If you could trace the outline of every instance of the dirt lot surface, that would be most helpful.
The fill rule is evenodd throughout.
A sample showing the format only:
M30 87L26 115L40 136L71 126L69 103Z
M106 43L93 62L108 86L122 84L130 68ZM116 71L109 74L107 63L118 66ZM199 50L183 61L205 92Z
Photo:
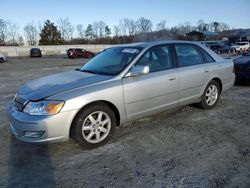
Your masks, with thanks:
M53 73L74 69L88 60L81 59L71 60L62 57L50 58L37 59L26 58L18 59L10 59L6 64L0 64L0 171L0 187L131 187L250 187L250 86L235 86L230 90L223 94L216 108L212 110L204 110L188 106L141 119L118 128L115 135L107 145L93 150L84 150L71 140L66 143L37 145L29 144L18 141L9 134L7 117L5 111L8 100L12 99L20 84L28 80Z

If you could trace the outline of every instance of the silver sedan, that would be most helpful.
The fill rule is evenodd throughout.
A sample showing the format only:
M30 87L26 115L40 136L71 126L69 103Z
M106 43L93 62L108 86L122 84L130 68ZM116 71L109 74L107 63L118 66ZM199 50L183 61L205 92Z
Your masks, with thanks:
M133 44L113 47L105 50L92 59L86 64L80 68L69 72L65 72L36 79L28 82L21 86L14 99L9 104L7 109L10 122L10 127L11 131L18 139L28 142L52 142L67 141L71 135L80 144L86 148L95 148L107 143L115 131L116 127L123 123L172 108L194 103L198 103L202 107L206 109L211 109L216 105L221 94L233 85L235 79L232 60L221 58L209 49L201 44L197 43L182 41L166 41L160 42Z

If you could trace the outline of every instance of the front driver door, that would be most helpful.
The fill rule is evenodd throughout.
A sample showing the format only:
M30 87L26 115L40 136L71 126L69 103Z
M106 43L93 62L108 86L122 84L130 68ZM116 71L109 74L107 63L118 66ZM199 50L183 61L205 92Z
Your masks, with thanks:
M137 118L154 113L159 112L166 109L177 106L178 96L177 94L178 90L178 76L172 56L171 50L170 46L166 45L151 47L143 56L134 66L140 65L149 66L151 71L147 74L141 75L134 77L126 77L122 79L123 84L124 96L126 111L128 120Z

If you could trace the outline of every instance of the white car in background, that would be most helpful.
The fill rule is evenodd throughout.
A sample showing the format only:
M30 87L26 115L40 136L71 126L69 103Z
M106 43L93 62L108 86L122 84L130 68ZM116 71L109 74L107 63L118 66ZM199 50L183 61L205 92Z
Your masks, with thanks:
M0 63L4 63L6 60L5 56L4 55L0 53Z
M245 41L246 42L237 42L236 44L232 45L233 49L234 47L236 51L239 52L247 50L250 48L250 46L249 42Z

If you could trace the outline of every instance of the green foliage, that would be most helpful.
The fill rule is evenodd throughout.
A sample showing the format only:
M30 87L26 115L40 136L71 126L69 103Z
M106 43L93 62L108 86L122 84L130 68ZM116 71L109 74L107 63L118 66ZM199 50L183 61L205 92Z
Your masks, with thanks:
M109 37L111 34L111 29L107 26L109 25L105 26L105 37Z
M89 23L86 29L85 34L85 35L87 39L89 39L93 38L93 26L90 24Z
M41 32L40 35L39 45L57 45L65 43L61 35L60 30L59 32L57 28L53 23L48 20L45 23Z
M218 28L220 24L218 24L220 23L216 21L214 23L213 22L214 32L218 32Z

